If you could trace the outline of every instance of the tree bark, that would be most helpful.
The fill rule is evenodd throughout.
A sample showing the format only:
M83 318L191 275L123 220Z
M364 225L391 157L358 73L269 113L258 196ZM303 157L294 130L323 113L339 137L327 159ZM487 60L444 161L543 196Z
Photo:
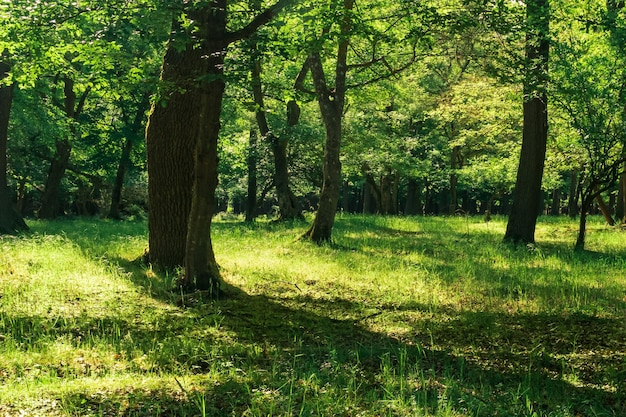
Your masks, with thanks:
M626 224L626 167L625 165L624 170L620 178L616 208L616 216L622 224Z
M599 208L606 222L611 226L615 226L615 221L612 216L610 208L606 204L599 190L598 186L594 187L595 198Z
M162 87L151 109L146 130L146 143L148 176L149 214L148 218L149 238L148 260L161 268L173 269L184 264L189 215L191 207L194 166L194 156L198 134L198 115L200 111L201 95L198 86L199 78L206 73L206 66L202 59L204 49L194 47L190 42L184 49L180 51L176 35L181 29L176 22L173 26L173 35L166 52L161 72Z
M579 188L578 173L575 169L570 172L570 180L568 202L568 214L571 219L577 216L579 211L578 204Z
M7 155L8 133L8 126L13 98L14 84L6 85L0 84L0 234L10 234L29 229L24 221L13 205L12 197L8 185L7 169L8 167ZM9 76L10 66L7 62L0 61L0 82Z
M409 179L407 189L407 199L405 207L405 215L415 215L420 214L420 192L419 185L417 181L413 179Z
M540 204L542 179L546 152L548 127L547 96L549 47L548 35L549 31L549 5L548 0L527 0L527 16L528 30L526 44L526 78L524 82L524 113L522 146L511 212L508 222L504 240L513 242L534 243L535 239L534 234L538 215L537 208Z
M258 140L256 131L252 129L250 131L247 160L247 169L248 173L247 184L246 212L245 217L245 222L253 222L256 216L257 206L257 194L258 190L257 177L257 144Z
M335 86L332 90L328 87L320 53L315 51L308 56L308 65L314 82L316 96L325 128L326 135L323 162L323 182L318 209L313 223L303 236L318 244L331 241L332 233L341 187L341 169L340 154L342 135L342 121L345 102L347 66L347 58L350 32L352 27L352 21L349 12L354 8L354 0L343 0L343 6L345 14L341 23L341 33L337 51L335 71Z

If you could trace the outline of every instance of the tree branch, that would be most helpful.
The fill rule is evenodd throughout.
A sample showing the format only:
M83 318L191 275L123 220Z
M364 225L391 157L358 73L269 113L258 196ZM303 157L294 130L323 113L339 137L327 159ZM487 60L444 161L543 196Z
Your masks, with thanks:
M249 38L252 35L262 26L268 23L283 9L293 3L299 2L299 0L279 0L279 1L258 15L247 25L243 28L225 35L224 39L228 45L229 44L241 40Z

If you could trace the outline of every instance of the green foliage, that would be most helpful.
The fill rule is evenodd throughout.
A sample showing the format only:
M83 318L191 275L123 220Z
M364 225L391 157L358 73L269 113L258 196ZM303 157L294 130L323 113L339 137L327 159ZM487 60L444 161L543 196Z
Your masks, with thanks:
M144 222L74 221L30 223L32 235L0 240L3 256L0 260L0 376L0 409L4 414L178 416L217 415L357 415L491 416L496 415L610 416L624 414L624 331L623 232L605 227L600 218L591 220L588 253L572 253L573 224L569 220L541 218L537 232L542 245L526 248L502 246L503 217L486 224L481 219L416 217L410 218L339 216L334 245L319 247L294 240L301 226L267 223L245 225L237 220L216 220L214 238L228 297L217 302L205 302L200 296L171 294L176 276L155 270L134 260L147 243L146 226Z

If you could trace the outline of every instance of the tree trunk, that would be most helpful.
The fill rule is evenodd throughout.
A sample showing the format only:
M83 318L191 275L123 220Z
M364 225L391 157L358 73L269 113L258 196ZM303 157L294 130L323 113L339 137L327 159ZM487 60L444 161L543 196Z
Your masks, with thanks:
M262 69L260 57L258 55L256 42L253 42L251 48L253 58L253 62L251 70L253 95L256 107L255 115L260 132L263 137L268 140L271 147L274 159L274 182L279 210L279 216L277 220L282 221L296 219L303 219L300 205L296 197L290 189L287 152L288 142L286 138L278 137L271 132L267 121L262 88L262 82L261 75ZM292 126L298 123L299 113L299 109L295 101L290 101L288 105L288 125Z
M585 245L586 231L586 222L589 208L593 200L593 196L586 196L582 198L580 214L579 223L579 228L577 238L575 245L575 250L580 251L584 250Z
M10 114L13 98L14 84L6 85L0 84L0 234L12 234L23 230L27 230L28 228L21 216L14 208L11 194L8 185L7 170L8 166L7 159L8 129ZM0 61L0 82L7 77L11 67L7 63Z
M176 22L172 30L173 35L165 55L161 73L162 87L151 109L146 130L146 144L148 176L149 214L148 220L149 236L149 247L148 258L150 262L164 268L173 269L184 264L189 215L191 207L194 166L194 155L198 133L198 115L200 111L201 94L198 85L198 79L207 72L202 57L205 52L203 48L196 48L191 42L181 51L175 35L182 30Z
M526 78L524 84L524 103L523 110L524 114L522 146L515 187L513 204L508 222L504 240L515 242L533 243L537 217L537 208L540 204L542 179L546 152L548 124L547 103L547 94L549 47L548 37L549 29L549 15L548 0L527 0L527 17L528 29L526 45Z
M595 198L599 208L606 222L611 226L615 226L615 221L612 216L610 209L606 204L603 199L598 186L594 187Z
M72 148L71 140L67 138L56 140L55 145L56 150L54 156L51 161L38 215L42 219L52 219L62 214L63 210L60 204L60 192L62 180L69 165ZM88 89L84 92L78 103L76 93L74 90L74 80L67 76L64 76L64 108L65 116L71 121L70 130L72 137L76 137L76 128L74 124L82 111L86 98L90 90Z
M136 112L133 120L129 127L130 127L128 135L125 139L116 175L115 181L113 185L110 209L107 217L114 219L120 219L120 207L122 191L126 174L131 163L131 157L132 149L136 140L140 137L140 131L143 135L143 121L145 113L149 105L150 96L146 93L143 97L141 102L137 104ZM127 127L129 123L128 117L124 117Z
M124 180L130 161L133 144L132 138L126 138L118 166L115 181L113 185L110 209L107 217L113 219L120 219L120 207L121 197Z
M616 205L616 217L620 220L622 224L626 224L626 165L625 167L625 172L623 172L620 178L619 185L617 200Z
M550 215L555 216L556 216L560 215L561 197L561 193L559 189L554 189L556 190L553 190L552 198L552 202L550 211Z
M274 164L275 168L274 175L274 181L276 189L276 193L279 209L279 216L278 220L283 220L304 219L298 199L291 190L289 183L289 177L287 152L288 140L272 136L272 149L274 157Z
M574 218L578 213L578 202L579 190L578 173L575 169L570 172L570 181L568 201L568 214L570 218Z
M253 222L256 216L258 184L257 183L257 133L252 128L250 131L248 152L247 161L248 174L247 189L246 209L245 222Z
M409 179L407 189L407 199L405 207L405 215L414 215L419 214L420 210L420 193L419 185L417 181L413 179Z
M450 188L450 199L448 211L448 215L454 215L458 208L458 202L457 191L458 179L456 171L459 168L458 163L460 150L460 146L455 146L452 150L450 166L451 170L449 182Z

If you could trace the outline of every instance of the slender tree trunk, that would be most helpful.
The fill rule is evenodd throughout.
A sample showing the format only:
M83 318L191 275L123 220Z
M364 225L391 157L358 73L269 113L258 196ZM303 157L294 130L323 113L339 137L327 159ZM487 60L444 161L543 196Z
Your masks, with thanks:
M555 216L556 216L560 215L561 197L561 193L559 189L554 189L556 190L553 190L552 198L552 202L550 211L550 215Z
M622 174L620 178L619 185L616 208L616 216L622 224L626 224L626 164L623 170L625 170Z
M11 194L8 185L7 170L8 166L7 159L8 129L11 108L13 99L14 85L4 85L0 84L0 234L12 234L23 230L27 230L28 228L21 216L14 208ZM11 67L6 62L0 61L0 82L8 76Z
M579 228L577 238L575 245L575 250L580 251L584 250L585 245L586 231L586 223L587 219L588 211L593 200L593 196L586 195L582 198L581 205L580 215L579 222Z
M257 136L257 132L252 129L250 131L248 151L247 162L248 173L247 190L246 209L245 222L253 222L256 216L258 184L257 183L257 144L258 140Z
M407 189L407 199L405 207L405 215L414 215L419 214L420 208L420 204L419 185L417 181L413 179L409 179Z
M256 107L255 115L260 132L263 137L268 140L272 150L274 161L274 182L279 210L278 221L297 219L303 219L300 205L296 197L291 190L289 183L288 158L287 157L288 139L274 135L271 131L266 117L261 75L262 71L261 60L258 54L256 42L253 42L251 48L253 59L253 64L251 70L253 95ZM298 123L299 113L299 109L295 101L290 101L288 105L288 125L292 126Z
M128 137L125 141L119 163L114 184L113 185L110 209L107 217L113 219L120 219L120 205L123 186L126 173L130 164L131 155L133 144L132 138Z
M528 30L526 48L526 76L524 88L524 114L522 146L515 187L513 204L505 235L504 240L515 242L533 243L537 217L537 208L540 204L542 179L546 152L548 127L547 96L549 47L548 37L549 29L549 5L548 0L527 0L527 16Z
M615 221L612 216L610 208L606 204L601 195L599 191L599 186L594 187L595 198L599 208L606 222L611 226L615 226Z
M449 182L450 186L450 202L448 212L449 215L454 215L458 207L457 187L458 183L458 179L456 171L459 168L458 163L460 150L460 146L455 146L452 150L450 161L450 166L451 170Z
M579 185L578 178L578 173L575 169L570 172L570 181L568 201L568 214L570 218L575 218L578 214L578 202L579 190L578 183Z
M62 180L69 165L71 155L72 147L71 139L65 138L63 139L58 139L55 143L56 152L51 162L38 215L42 219L52 219L63 213L60 204L60 192ZM74 80L67 76L64 79L64 108L65 116L71 121L70 132L73 140L76 135L76 128L74 125L81 113L85 103L86 98L90 91L89 88L85 91L79 101L74 88Z
M120 219L120 207L122 191L126 174L131 163L131 156L135 141L139 139L140 133L144 133L142 128L146 110L148 109L150 96L146 93L143 97L141 102L137 106L136 112L133 120L129 127L130 132L125 139L116 174L116 178L113 185L110 209L107 217L114 219ZM125 116L125 121L128 126L129 120Z

